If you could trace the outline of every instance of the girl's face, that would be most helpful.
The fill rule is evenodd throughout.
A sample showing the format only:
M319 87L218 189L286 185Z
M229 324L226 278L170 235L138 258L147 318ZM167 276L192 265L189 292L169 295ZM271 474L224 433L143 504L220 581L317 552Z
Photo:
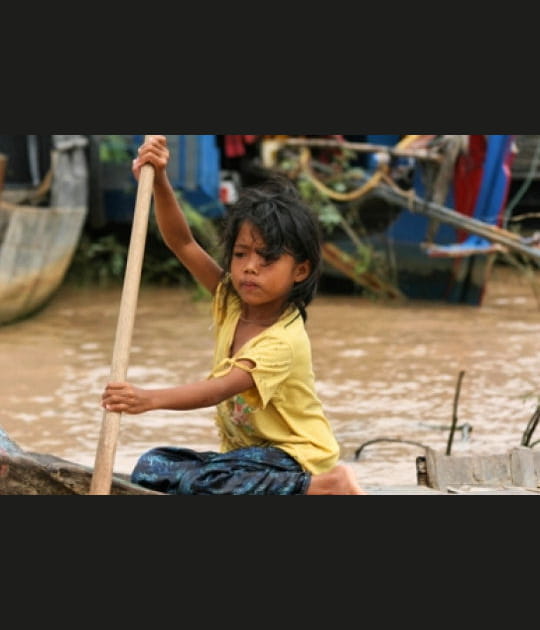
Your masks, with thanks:
M310 264L308 260L298 263L294 260L293 256L287 253L282 254L278 259L270 260L265 257L266 244L262 239L259 232L251 222L245 220L240 228L232 253L230 273L233 286L244 304L255 307L264 306L276 306L276 311L280 309L293 286L308 277L310 270Z

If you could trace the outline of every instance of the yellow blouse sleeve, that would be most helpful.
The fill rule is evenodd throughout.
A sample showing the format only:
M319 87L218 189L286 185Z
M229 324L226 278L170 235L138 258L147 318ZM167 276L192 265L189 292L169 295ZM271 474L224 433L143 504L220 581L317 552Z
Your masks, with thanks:
M261 337L258 341L237 356L236 360L247 359L254 363L254 367L249 370L255 382L255 391L250 390L248 399L258 393L257 399L247 400L254 406L264 409L289 375L293 360L291 347L285 342L275 337Z
M251 373L256 386L243 393L246 402L253 408L264 409L289 375L293 359L291 347L285 342L275 337L262 337L246 348L237 357L224 359L212 372L212 377L219 377L228 373L234 366ZM250 360L255 367L249 367L240 361Z

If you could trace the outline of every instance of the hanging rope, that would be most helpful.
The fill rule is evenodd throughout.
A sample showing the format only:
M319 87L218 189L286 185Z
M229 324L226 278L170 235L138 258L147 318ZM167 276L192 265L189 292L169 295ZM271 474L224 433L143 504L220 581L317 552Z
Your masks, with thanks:
M340 193L328 187L319 180L313 171L310 165L311 157L311 151L306 147L302 147L300 154L299 163L302 171L319 191L331 199L339 201L350 201L355 200L366 194L370 190L371 190L379 184L383 176L383 167L374 173L367 182L355 190L345 193Z

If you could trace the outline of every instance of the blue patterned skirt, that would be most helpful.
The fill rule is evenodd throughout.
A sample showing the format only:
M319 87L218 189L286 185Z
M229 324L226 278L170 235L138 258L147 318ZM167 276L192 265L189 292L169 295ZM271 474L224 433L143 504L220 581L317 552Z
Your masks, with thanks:
M226 453L200 452L185 448L159 447L149 450L140 457L131 475L132 482L150 489L168 494L189 495L288 495L305 494L310 482L311 474L303 470L293 458L280 449L273 447L251 447L234 450Z

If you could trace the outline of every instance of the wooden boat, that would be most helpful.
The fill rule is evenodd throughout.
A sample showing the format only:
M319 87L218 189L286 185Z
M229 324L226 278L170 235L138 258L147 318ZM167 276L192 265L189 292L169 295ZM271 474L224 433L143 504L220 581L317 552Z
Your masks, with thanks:
M81 235L88 209L88 171L85 150L87 139L79 135L53 135L50 168L39 184L31 187L11 186L8 171L10 154L3 155L0 185L0 325L8 324L29 316L45 305L60 286L70 265Z
M85 495L89 494L93 472L91 468L48 454L27 452L14 442L0 426L0 495ZM113 474L110 495L150 495L161 494L130 483L128 476L120 474Z

